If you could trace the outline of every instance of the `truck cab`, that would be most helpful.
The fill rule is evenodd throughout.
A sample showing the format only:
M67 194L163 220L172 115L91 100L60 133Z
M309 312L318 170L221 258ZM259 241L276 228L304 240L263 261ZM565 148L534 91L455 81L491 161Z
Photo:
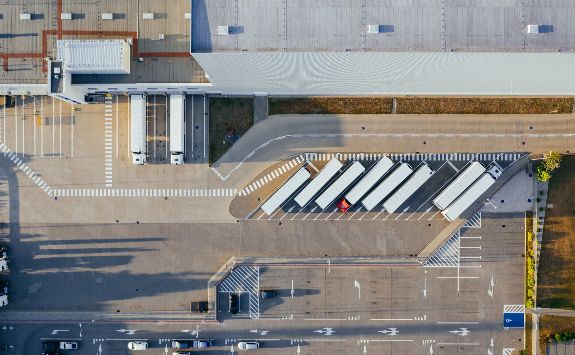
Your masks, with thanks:
M184 163L184 154L182 153L171 153L171 164L175 165L179 165Z
M146 155L142 153L134 153L132 154L133 160L133 164L136 165L144 165L146 162Z

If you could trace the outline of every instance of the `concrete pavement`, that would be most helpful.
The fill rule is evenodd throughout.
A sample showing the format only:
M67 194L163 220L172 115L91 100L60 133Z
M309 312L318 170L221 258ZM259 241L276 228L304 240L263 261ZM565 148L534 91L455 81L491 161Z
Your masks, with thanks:
M575 151L575 126L572 115L277 115L259 123L250 129L214 166L218 173L235 186L243 186L259 172L271 164L289 156L305 152L366 152L412 152L430 153L449 152L511 152L515 151L538 152L557 150L562 152Z

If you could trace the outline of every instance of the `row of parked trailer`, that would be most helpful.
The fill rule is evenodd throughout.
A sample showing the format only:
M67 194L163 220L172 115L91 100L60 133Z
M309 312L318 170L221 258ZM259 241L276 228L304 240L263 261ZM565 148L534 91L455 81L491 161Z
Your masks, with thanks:
M130 95L131 108L130 113L131 128L130 132L131 140L131 149L134 165L142 165L146 163L147 159L147 121L146 114L147 99L146 95ZM171 163L176 165L183 164L185 159L185 143L186 139L185 120L185 103L186 99L184 94L171 94L169 100L169 116L170 124L169 131Z
M415 170L408 164L404 162L395 163L387 157L383 157L362 176L366 169L359 161L352 162L340 176L332 180L344 166L339 160L334 158L325 165L308 184L311 175L305 166L301 168L260 207L267 215L271 215L295 194L294 201L302 208L306 207L316 196L315 203L323 210L340 198L336 205L342 212L359 203L369 212L382 203L383 209L389 213L394 213L431 178L434 172L424 161ZM501 174L501 169L495 165L488 170L480 162L473 162L460 174L433 200L433 204L441 210L446 219L451 221L457 218L491 187L495 181Z

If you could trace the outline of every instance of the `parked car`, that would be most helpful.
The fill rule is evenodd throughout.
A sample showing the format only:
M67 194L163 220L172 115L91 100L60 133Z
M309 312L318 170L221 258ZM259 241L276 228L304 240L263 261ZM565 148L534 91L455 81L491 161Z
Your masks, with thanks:
M237 314L239 311L239 297L237 294L231 293L230 292L229 299L229 312L232 314Z
M8 280L4 279L0 279L0 294L7 294L8 292Z
M238 349L243 350L254 350L259 348L260 346L261 345L257 342L253 341L249 341L245 342L241 341L242 342L238 342Z
M146 350L148 349L148 345L147 341L131 341L129 342L128 343L128 349L138 351L142 350Z
M63 350L74 350L78 349L78 343L74 341L70 341L66 342L60 342L59 347Z
M209 340L194 340L192 344L192 347L195 348L205 348L212 347L213 343L213 340L211 339L207 339Z
M0 259L7 259L8 247L4 245L0 245Z
M198 313L207 313L209 309L209 305L208 301L193 301L195 302L191 302L190 309L191 312Z
M8 295L6 294L0 294L0 307L2 307L8 305Z
M5 259L0 259L0 272L5 271L9 270L8 269L8 267L7 260Z
M190 346L190 342L185 340L173 340L172 343L171 347L174 349L182 349L189 348Z
M264 299L275 297L277 295L277 291L273 290L261 290L260 293L261 298Z

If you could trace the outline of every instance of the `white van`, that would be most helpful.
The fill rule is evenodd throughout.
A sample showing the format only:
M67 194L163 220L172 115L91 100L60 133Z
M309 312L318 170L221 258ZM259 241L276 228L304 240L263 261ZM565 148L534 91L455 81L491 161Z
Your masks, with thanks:
M148 342L146 341L131 341L129 342L128 343L128 349L138 351L143 350L147 350L148 348Z

